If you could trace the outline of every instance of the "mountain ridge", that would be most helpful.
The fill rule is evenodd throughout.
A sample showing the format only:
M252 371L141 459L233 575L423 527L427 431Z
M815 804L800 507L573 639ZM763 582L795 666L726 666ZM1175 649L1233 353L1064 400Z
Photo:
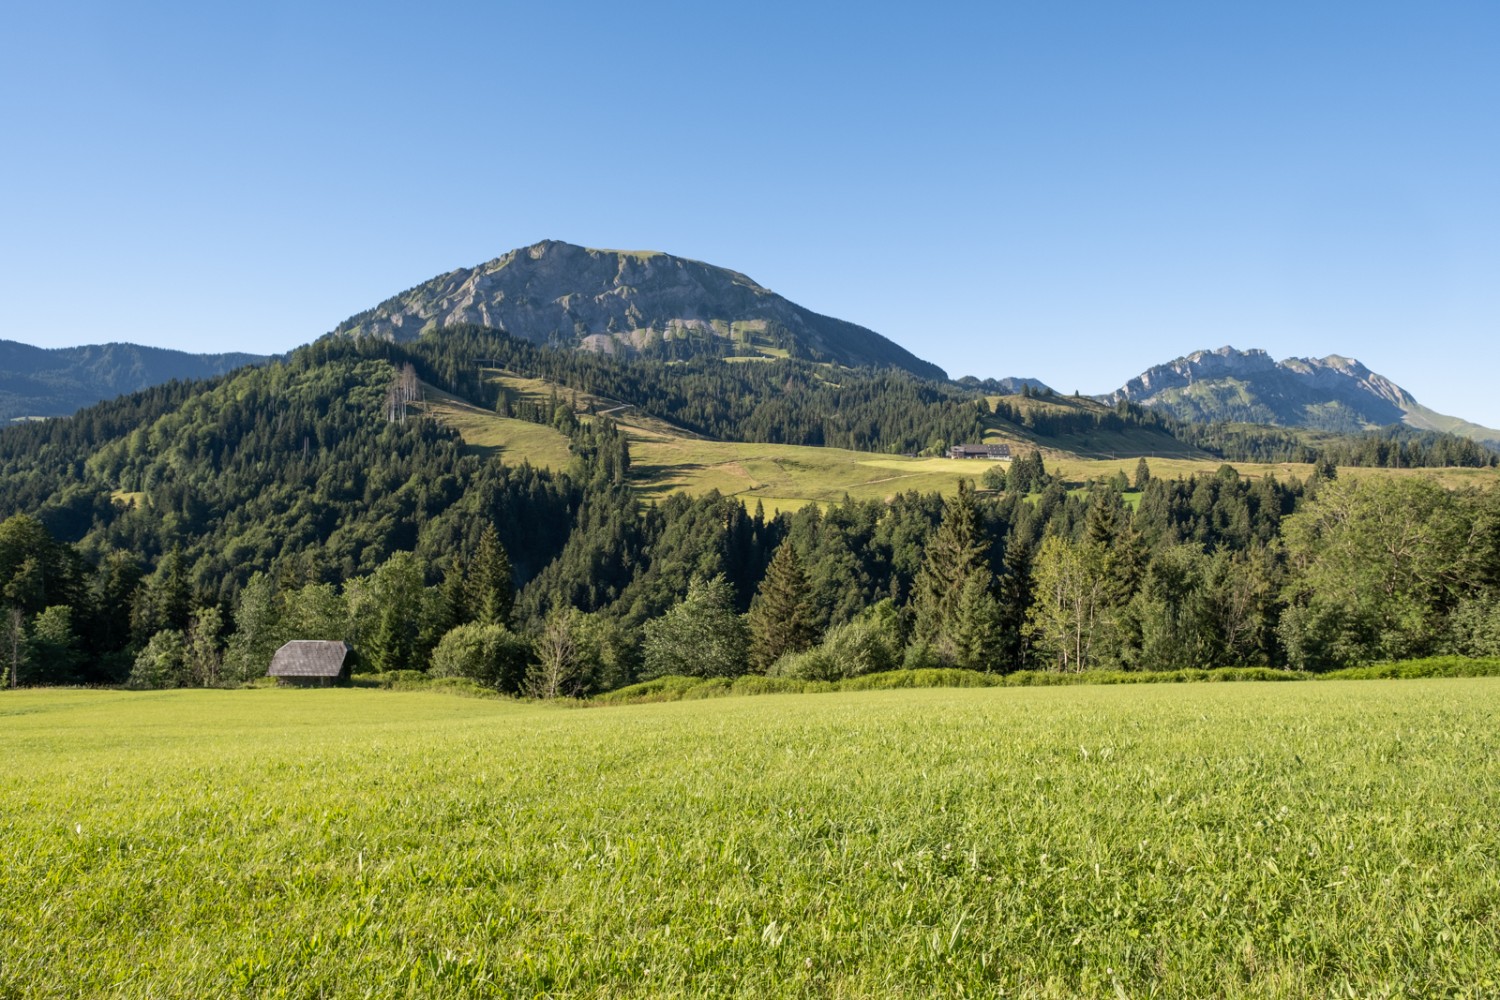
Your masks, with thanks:
M39 417L66 416L86 406L176 379L188 380L212 377L249 364L260 364L270 359L266 356L239 352L203 354L118 342L58 348L43 348L11 340L0 340L0 421Z
M1346 432L1354 432L1397 424L1460 435L1492 446L1500 445L1500 431L1436 412L1418 402L1410 392L1350 356L1332 354L1322 358L1294 357L1276 361L1262 349L1240 350L1227 346L1212 350L1200 350L1146 370L1113 392L1096 397L1111 404L1126 401L1162 409L1179 419L1192 422L1228 421Z
M786 355L856 367L896 367L925 378L946 380L946 372L872 330L809 310L765 288L738 271L658 251L626 251L591 248L547 239L469 268L459 268L437 276L342 322L332 334L408 341L447 326L470 324L497 329L533 343L575 347L612 354L630 354L658 349L668 352Z

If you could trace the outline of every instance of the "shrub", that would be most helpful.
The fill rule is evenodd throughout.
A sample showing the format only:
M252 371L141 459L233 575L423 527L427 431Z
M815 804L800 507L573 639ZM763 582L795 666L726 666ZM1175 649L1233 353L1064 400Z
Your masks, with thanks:
M785 654L771 666L768 676L775 678L802 681L831 681L839 678L838 667L822 646L806 651Z
M733 589L719 576L710 581L694 580L685 599L660 616L645 623L643 645L644 673L649 677L677 674L705 677L731 677L748 672L748 636L744 619L735 611Z
M666 675L625 687L597 696L594 701L604 704L616 704L673 701L680 700L686 691L702 683L701 678L678 675Z
M143 650L137 656L126 686L138 690L150 690L183 687L189 679L183 633L173 630L162 630L152 636Z
M433 677L456 677L467 678L491 689L513 694L521 690L532 654L531 645L524 637L517 635L502 625L467 624L456 627L443 636L433 653L431 673Z
M1369 679L1401 679L1459 677L1479 677L1500 676L1500 658L1471 658L1456 656L1441 656L1412 660L1375 664L1359 667L1352 667L1320 675L1320 679L1360 680Z
M849 678L896 669L900 664L898 650L893 644L893 637L887 626L877 621L863 617L829 630L820 649L827 658L832 675L821 679Z

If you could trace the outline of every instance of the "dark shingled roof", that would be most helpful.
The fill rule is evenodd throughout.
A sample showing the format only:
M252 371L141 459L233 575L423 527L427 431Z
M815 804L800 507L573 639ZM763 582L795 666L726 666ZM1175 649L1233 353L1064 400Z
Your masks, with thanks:
M280 677L337 677L341 674L345 659L352 648L345 642L335 641L294 640L286 643L274 654L267 676Z

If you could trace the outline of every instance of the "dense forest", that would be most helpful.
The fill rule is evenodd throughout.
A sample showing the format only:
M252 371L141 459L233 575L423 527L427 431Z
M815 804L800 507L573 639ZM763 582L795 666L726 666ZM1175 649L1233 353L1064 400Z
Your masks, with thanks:
M629 444L607 418L578 419L570 406L528 414L569 434L573 462L556 472L480 458L451 429L392 404L416 377L490 406L506 404L478 375L479 360L647 409L707 435L904 451L931 449L974 436L986 421L1073 420L1179 434L1162 416L1127 406L1063 414L1004 403L890 372L836 372L803 363L633 362L553 351L473 328L406 345L327 338L278 363L195 384L169 384L58 419L0 431L0 661L15 683L129 683L139 686L234 683L262 675L273 649L288 638L350 639L364 669L464 676L506 692L579 696L661 674L758 672L821 679L907 666L951 665L991 671L1271 664L1312 670L1435 652L1500 655L1500 491L1449 491L1423 478L1344 477L1325 451L1309 481L1241 477L1230 466L1188 478L1157 478L1143 459L1132 478L1065 485L1030 451L949 497L915 493L769 516L730 497L675 495L647 504L629 488ZM1389 437L1406 448L1432 448L1426 437Z

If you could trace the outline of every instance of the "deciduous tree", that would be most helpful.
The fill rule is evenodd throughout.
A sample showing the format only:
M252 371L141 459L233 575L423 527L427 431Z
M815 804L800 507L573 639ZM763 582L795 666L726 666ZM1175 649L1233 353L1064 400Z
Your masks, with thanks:
M643 647L646 677L676 674L707 677L732 677L748 672L748 639L744 619L735 611L733 590L721 575L709 580L696 579L690 586L687 596L663 615L646 623Z

